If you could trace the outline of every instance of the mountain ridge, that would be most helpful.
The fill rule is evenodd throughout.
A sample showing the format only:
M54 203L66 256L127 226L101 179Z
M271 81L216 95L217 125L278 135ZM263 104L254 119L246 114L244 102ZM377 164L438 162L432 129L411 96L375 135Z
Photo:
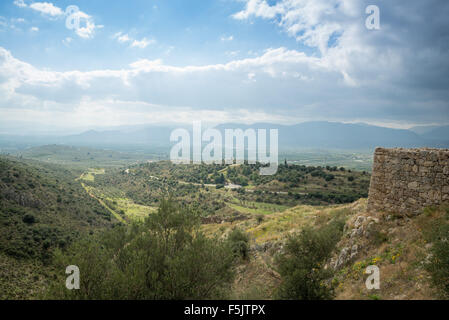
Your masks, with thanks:
M306 148L323 148L365 150L371 150L378 146L389 147L449 147L449 126L438 127L422 134L406 129L397 129L370 125L362 123L350 124L338 122L314 121L290 125L286 125L267 123L257 123L249 125L234 123L226 123L213 126L203 125L203 129L210 127L214 127L220 130L224 134L224 129L279 129L279 149ZM77 146L104 147L119 146L136 147L140 146L168 148L174 143L170 141L170 135L175 126L166 126L140 125L134 127L130 126L123 128L110 129L102 131L97 129L85 131L78 134L62 136L22 136L0 135L0 147L8 146L14 141L19 141L25 146L35 146L39 144L65 144ZM179 127L192 132L192 126L180 125Z

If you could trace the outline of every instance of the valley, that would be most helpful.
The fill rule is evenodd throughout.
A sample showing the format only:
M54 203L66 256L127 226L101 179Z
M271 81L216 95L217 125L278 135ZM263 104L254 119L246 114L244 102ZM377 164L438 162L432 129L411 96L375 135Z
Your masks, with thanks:
M198 164L192 165L174 164L168 161L137 161L133 157L112 162L107 155L104 163L83 157L84 149L77 156L72 148L63 147L56 152L53 145L53 159L43 152L49 149L44 147L41 155L34 150L33 155L46 161L1 155L0 255L2 299L72 298L63 289L53 289L64 282L59 263L80 249L76 256L80 259L97 242L110 246L114 257L119 256L142 241L135 237L136 231L120 235L123 230L141 230L145 235L155 219L163 219L160 215L168 201L181 210L188 210L193 216L185 221L199 221L193 232L219 243L237 242L242 257L232 262L233 277L224 276L230 287L216 289L228 299L278 299L283 278L278 259L292 235L299 234L308 229L319 231L333 225L337 226L332 252L324 261L330 269L339 259L350 238L352 248L356 243L357 251L336 270L332 278L336 299L410 299L419 296L407 288L406 277L412 277L419 287L420 298L434 298L439 295L430 285L430 275L422 264L427 255L426 235L436 215L444 220L444 207L432 212L428 219L424 216L412 220L386 216L366 216L366 203L371 173L340 166L308 166L285 161L274 176L258 176L259 165L212 165ZM363 267L373 261L381 263L389 270L388 280L390 284L382 293L374 294L364 289ZM351 235L352 226L361 215L364 221L374 221L365 237L358 238ZM90 154L101 155L100 150L89 150ZM128 292L119 297L137 297ZM105 274L104 282L114 280ZM110 283L102 282L101 286L116 286ZM326 230L326 237L334 233ZM410 228L412 223L421 227ZM222 252L217 247L213 252ZM125 253L133 255L139 251Z

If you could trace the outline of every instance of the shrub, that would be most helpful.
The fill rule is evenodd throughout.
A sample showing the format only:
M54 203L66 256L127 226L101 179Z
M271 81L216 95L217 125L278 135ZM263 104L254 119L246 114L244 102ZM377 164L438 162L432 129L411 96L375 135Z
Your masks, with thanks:
M444 225L434 229L436 234L431 251L432 254L429 262L427 265L427 269L430 273L432 278L432 282L441 292L444 297L449 299L449 224Z
M22 219L23 222L27 224L32 224L36 222L35 216L31 214L25 214Z
M332 299L334 296L334 288L332 282L328 281L332 276L334 272L330 269L325 269L324 265L331 255L342 234L342 225L340 221L334 221L319 229L315 229L308 227L304 228L300 233L289 237L283 253L278 256L276 260L278 267L278 271L281 276L282 281L277 294L279 299L296 300L321 300Z
M228 243L214 238L208 238L198 231L198 215L187 208L182 208L169 199L162 200L158 211L150 216L142 223L136 223L129 226L119 226L100 235L88 237L71 245L67 251L57 249L54 257L56 268L61 274L50 286L44 298L53 299L144 299L167 300L196 299L219 299L226 298L234 275L233 270L234 257ZM69 291L65 287L65 268L69 265L77 265L80 270L80 290Z
M229 233L228 240L229 242L235 257L239 257L245 259L249 258L248 257L249 249L249 237L247 233L238 228L234 228L230 234Z

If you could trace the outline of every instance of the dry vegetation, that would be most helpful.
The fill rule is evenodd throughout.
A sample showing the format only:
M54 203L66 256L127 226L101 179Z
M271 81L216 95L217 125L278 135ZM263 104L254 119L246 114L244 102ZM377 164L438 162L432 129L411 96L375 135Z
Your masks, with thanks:
M203 225L205 232L211 234L222 234L224 238L235 226L244 230L251 236L251 260L244 263L238 269L238 275L233 288L235 297L246 299L272 299L281 280L273 259L281 250L287 236L297 232L306 226L319 227L329 222L332 218L339 216L347 219L344 234L327 266L332 269L342 250L358 245L357 253L352 259L348 259L336 269L333 281L336 286L336 299L437 299L441 297L440 292L431 285L431 276L426 268L432 246L426 239L425 232L430 232L435 220L444 216L446 212L444 207L425 210L423 214L413 217L366 213L366 198L351 204L327 207L298 206L281 212L263 216L263 221L258 220L258 215L248 215L246 220ZM367 290L365 284L366 279L365 268L370 265L377 265L381 270L381 290ZM357 219L365 221L356 227ZM361 227L362 233L353 232Z

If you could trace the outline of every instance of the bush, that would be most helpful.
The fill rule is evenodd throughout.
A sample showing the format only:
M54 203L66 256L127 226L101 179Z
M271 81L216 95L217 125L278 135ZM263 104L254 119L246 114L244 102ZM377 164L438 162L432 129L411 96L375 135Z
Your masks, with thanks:
M23 222L27 224L32 224L36 222L35 216L31 214L25 214L22 219Z
M180 207L170 200L162 200L157 213L151 215L142 223L138 223L128 226L120 226L98 236L89 237L70 246L66 252L58 249L55 254L55 262L60 275L51 285L45 297L49 299L154 299L158 300L205 299L219 299L226 298L234 275L233 270L234 257L228 243L217 239L205 237L198 229L198 215L189 209ZM69 265L77 265L80 270L80 290L69 291L65 287L65 268Z
M279 299L296 300L325 300L334 298L334 289L333 285L329 280L333 275L333 270L324 268L325 263L330 257L334 249L342 234L342 224L338 221L334 221L329 224L319 229L314 229L309 227L305 228L297 235L290 236L284 249L284 252L279 255L276 260L278 267L278 271L281 276L282 281L277 294Z
M434 237L433 245L431 251L432 254L429 262L427 265L427 270L430 272L434 286L440 289L440 291L445 298L449 300L449 226L447 223L434 228Z
M248 259L249 247L249 238L248 234L240 229L236 228L234 228L230 234L229 233L228 240L229 242L235 257L239 257L244 259Z

